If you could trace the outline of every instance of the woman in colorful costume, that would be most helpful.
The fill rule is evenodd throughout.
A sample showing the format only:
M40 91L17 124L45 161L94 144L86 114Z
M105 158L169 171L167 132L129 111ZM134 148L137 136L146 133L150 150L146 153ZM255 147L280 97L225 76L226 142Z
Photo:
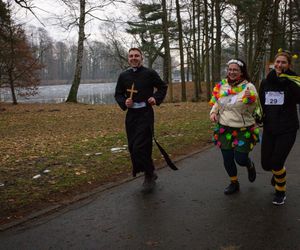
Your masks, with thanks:
M290 52L279 50L275 57L274 64L274 68L260 84L259 95L263 111L263 122L264 126L262 139L261 154L261 164L264 170L268 171L272 171L273 175L270 183L275 187L275 194L273 200L273 204L278 205L284 204L286 197L286 169L284 165L289 153L292 148L296 138L297 131L299 127L299 123L297 113L297 103L300 103L300 78L290 69L291 65L292 57Z
M256 102L258 95L255 87L250 81L247 71L246 64L242 60L236 59L232 59L227 63L228 67L227 72L227 78L216 84L214 88L210 104L212 108L210 112L210 117L211 121L216 123L216 126L214 130L213 140L216 145L220 147L222 154L225 168L230 178L230 185L224 189L224 194L232 194L239 191L239 183L237 175L237 168L236 163L241 166L245 166L248 171L248 178L250 182L254 182L256 178L256 173L254 164L249 157L249 152L251 151L258 140L259 134L259 129L256 128L255 121L252 114L256 106Z

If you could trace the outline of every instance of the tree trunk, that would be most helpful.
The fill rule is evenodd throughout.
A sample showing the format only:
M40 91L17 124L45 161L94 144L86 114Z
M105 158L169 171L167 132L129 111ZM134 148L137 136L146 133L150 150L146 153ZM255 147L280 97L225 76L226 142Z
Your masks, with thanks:
M270 45L270 54L269 61L271 62L276 54L279 47L280 47L278 39L278 37L280 33L278 22L279 0L275 0L274 5L274 12L272 16L272 25Z
M272 0L264 0L266 1L262 1L261 12L260 10L259 18L257 24L257 40L254 59L253 59L252 63L251 72L252 79L258 89L260 77L260 71L263 66L262 64L265 53L265 48L269 38L269 33L272 17L274 10L274 4Z
M239 11L240 10L236 9L236 24L235 39L235 58L239 58L239 39L240 23L240 18Z
M16 105L17 103L18 105L16 96L15 91L14 81L13 79L12 72L9 72L8 76L9 80L9 84L11 92L13 104Z
M211 45L211 66L212 80L214 83L215 62L215 31L214 33L215 25L215 1L213 0L211 3L211 23L210 27Z
M169 87L168 89L169 93L169 98L170 102L173 102L173 87L171 73L171 61L170 50L169 33L168 18L167 5L166 0L162 0L162 8L163 12L162 16L163 32L163 41L165 53L164 56L164 80L168 83Z
M209 100L211 96L210 77L210 67L209 48L209 35L208 16L208 5L207 0L204 0L204 20L205 38L205 57L206 81L206 94L207 100Z
M201 10L200 8L201 0L197 0L197 60L196 62L198 75L197 80L198 90L200 95L202 94L201 79L201 75L202 73L200 67L201 69L201 52L200 54L201 48L201 19Z
M15 81L13 76L13 72L15 65L15 61L14 63L15 57L15 39L11 21L9 23L10 27L9 28L9 33L10 51L10 55L8 67L8 75L9 85L11 90L12 100L14 105L18 104L15 92Z
M191 46L188 45L186 49L186 57L187 65L186 74L187 82L191 81L190 80L190 70L192 62L191 62L192 60L191 59L189 47Z
M289 40L288 38L289 42L289 50L292 51L293 51L293 34L292 29L293 31L293 9L292 0L290 0L288 6L289 4L288 16L289 14L289 36L288 34ZM300 16L298 16L298 20L300 21Z
M213 77L214 82L220 80L221 76L221 28L222 30L221 23L221 15L220 4L220 0L215 0L215 7L216 25L216 39L215 44L216 42L215 49L215 65L213 66L215 70L214 71L214 79Z
M252 72L252 67L253 51L253 24L251 19L250 18L248 23L249 25L249 30L248 37L249 41L248 46L248 66L249 66L248 68L249 72Z
M181 101L183 102L187 101L186 90L185 74L184 61L184 57L183 36L182 25L180 11L180 5L179 0L176 0L176 13L177 17L178 33L179 44L180 58L180 65L181 83Z
M205 81L204 76L205 78L204 70L205 72L205 43L204 39L205 35L204 32L204 28L202 31L202 40L201 53L201 57L200 72L200 77L201 75L200 81L203 82Z
M299 22L300 20L300 5L299 0L294 0L294 3L298 14L297 14Z
M194 57L193 64L193 71L194 89L194 97L195 101L198 101L199 99L199 83L198 85L199 79L199 72L198 70L199 66L197 63L197 47L196 30L196 5L195 0L193 0L192 6L193 18L192 24L193 36L193 53Z
M77 97L78 89L80 84L82 69L83 53L84 49L85 31L84 33L85 23L85 8L86 0L80 0L80 7L79 28L78 45L77 52L77 56L76 61L75 72L71 88L67 99L66 102L72 102L76 103L77 101Z
M249 62L248 57L248 38L249 34L248 36L247 21L245 24L245 30L243 40L244 38L244 47L243 49L244 53L244 57L248 66L248 71L250 70L249 66L250 66L248 62Z

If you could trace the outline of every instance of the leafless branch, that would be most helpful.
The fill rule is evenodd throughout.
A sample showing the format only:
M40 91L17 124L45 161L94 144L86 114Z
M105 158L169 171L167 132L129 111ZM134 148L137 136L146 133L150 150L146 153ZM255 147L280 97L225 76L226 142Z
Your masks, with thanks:
M29 1L25 0L14 0L16 4L17 4L21 7L29 11L40 23L41 24L45 27L45 25L39 18L35 13L34 10L34 8L37 8L33 5L31 5L31 3Z

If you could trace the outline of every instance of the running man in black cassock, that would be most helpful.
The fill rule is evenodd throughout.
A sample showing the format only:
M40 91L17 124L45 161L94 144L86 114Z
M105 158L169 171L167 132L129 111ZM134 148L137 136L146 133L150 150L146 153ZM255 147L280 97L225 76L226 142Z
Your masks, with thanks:
M140 172L144 172L145 178L143 185L145 189L151 189L154 187L157 176L154 171L155 169L152 158L152 143L154 124L154 114L152 106L161 104L166 95L167 89L167 85L160 77L157 72L142 65L143 61L143 56L141 50L137 48L130 48L128 56L128 61L130 68L121 73L118 79L115 91L115 99L123 111L128 110L126 116L125 124L128 142L128 147L130 154L133 168L132 173L134 177Z

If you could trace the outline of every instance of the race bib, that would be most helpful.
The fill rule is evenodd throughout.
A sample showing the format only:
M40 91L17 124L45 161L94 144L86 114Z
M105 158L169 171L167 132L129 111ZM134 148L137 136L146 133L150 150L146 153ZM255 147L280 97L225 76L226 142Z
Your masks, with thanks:
M284 101L284 92L280 92L270 91L271 92L266 92L265 95L265 105L283 105Z
M228 95L230 96L226 96L219 99L219 100L221 104L222 105L231 104L235 104L237 101L237 95Z

